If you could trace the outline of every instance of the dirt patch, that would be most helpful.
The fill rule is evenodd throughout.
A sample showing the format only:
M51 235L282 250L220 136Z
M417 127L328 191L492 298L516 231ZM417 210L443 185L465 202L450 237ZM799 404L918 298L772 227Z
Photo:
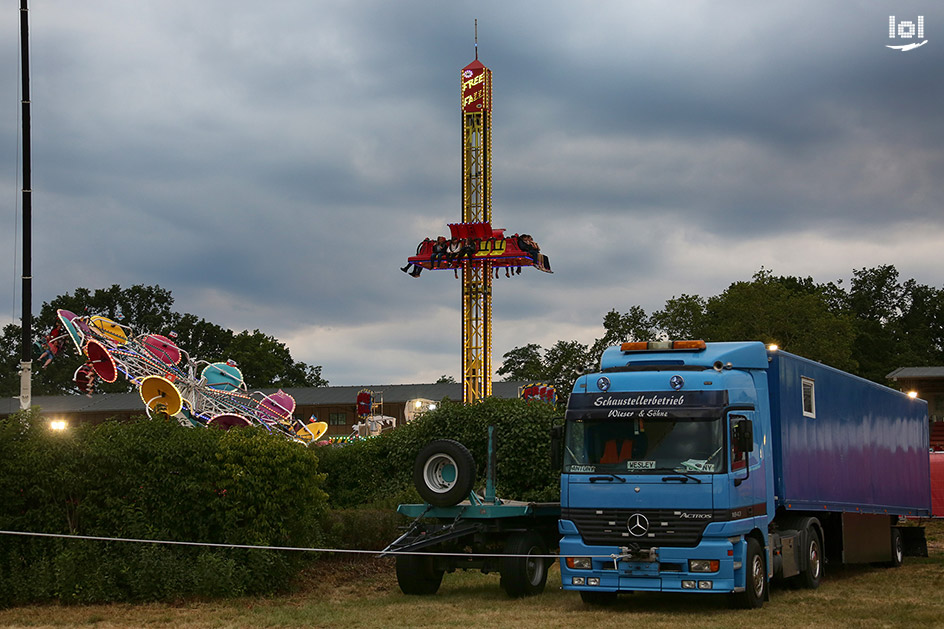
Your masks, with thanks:
M388 592L399 591L396 578L394 560L391 558L379 559L372 556L358 556L356 557L331 557L319 559L299 575L297 586L300 591L317 591L330 598L343 598L359 592L363 593L374 592Z

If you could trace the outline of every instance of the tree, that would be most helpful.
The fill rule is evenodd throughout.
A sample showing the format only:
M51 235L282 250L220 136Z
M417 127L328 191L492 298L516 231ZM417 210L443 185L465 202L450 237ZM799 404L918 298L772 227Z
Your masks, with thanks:
M191 314L180 314L172 310L173 298L170 291L157 286L134 285L126 290L114 284L110 288L91 291L83 287L59 296L43 305L35 321L36 338L41 339L58 324L57 311L63 309L82 315L88 314L105 316L123 325L131 326L135 333L149 333L170 336L176 334L176 343L193 358L214 362L232 359L237 361L248 386L255 388L325 386L329 383L321 375L322 367L294 361L288 348L275 338L258 331L236 333ZM62 355L45 368L34 365L32 387L34 395L53 395L75 391L71 376L81 362L71 341L66 338ZM0 380L0 394L14 396L19 394L19 344L20 326L12 324L5 327L0 338L0 360L3 370ZM107 392L133 391L133 385L122 377L114 383L98 383L97 390Z
M21 327L14 324L4 325L0 339L0 387L0 392L5 397L19 396L20 378L19 371L21 355Z
M927 366L944 364L944 291L916 283L912 278L903 283L903 298L904 308L895 324L895 333L899 348L897 366Z
M531 343L523 347L516 347L503 355L503 364L497 371L498 375L505 376L504 380L508 381L515 380L534 382L547 381L547 370L542 355L542 349L540 345Z
M753 340L777 344L791 352L846 370L855 370L856 363L852 356L852 344L855 334L852 319L846 315L831 312L825 296L813 287L799 288L804 284L793 278L777 278L768 270L762 269L755 274L750 282L734 282L721 294L708 299L706 307L705 341L734 341Z
M899 273L893 265L885 265L869 269L865 268L854 270L850 290L848 296L848 308L857 317L863 320L875 322L884 325L898 318L903 310L904 289L898 281Z
M704 337L704 328L706 321L706 300L696 295L681 294L683 295L667 300L664 308L653 313L651 319L653 325L666 340L674 340L697 339Z
M855 319L856 336L853 347L854 356L860 365L859 375L878 382L884 382L885 375L896 367L939 365L944 363L944 291L918 283L913 278L900 283L898 270L892 265L854 270L846 303L847 313Z
M247 386L251 388L324 386L328 383L320 377L321 367L306 369L308 366L303 363L294 361L287 346L272 336L266 335L257 329L251 333L244 331L234 336L230 345L226 348L227 358L236 361L242 372Z
M604 335L594 341L589 350L575 341L560 341L548 351L533 343L505 353L505 362L498 373L510 379L564 383L557 393L569 391L573 370L597 364L605 348L628 340L679 339L702 339L708 341L734 341L751 340L777 344L786 350L884 384L886 374L898 366L944 365L944 290L924 285L910 279L900 283L898 270L892 265L854 270L848 293L840 280L818 283L811 277L777 276L763 267L748 281L733 282L723 293L707 298L685 294L667 300L664 308L648 316L640 306L633 306L624 314L613 308L603 317Z
M555 388L559 404L565 404L577 375L586 369L590 361L589 351L587 346L576 341L558 341L555 345L544 351L540 345L532 344L515 348L503 355L504 361L502 367L498 369L497 374L506 376L505 380L521 380L526 382L552 384Z
M233 340L233 332L215 324L188 313L177 317L172 329L177 335L176 341L179 346L186 349L189 355L213 361L228 359L227 350Z
M450 375L444 374L439 377L435 384L455 384L457 383L454 377Z
M562 404L568 397L579 374L587 370L591 361L587 345L574 341L559 341L545 352L544 361L548 381L555 386L558 399Z
M614 309L608 312L603 318L604 335L593 343L587 360L588 364L598 364L603 353L608 347L630 341L648 341L653 340L658 336L650 318L642 307L635 305L626 313L621 313Z

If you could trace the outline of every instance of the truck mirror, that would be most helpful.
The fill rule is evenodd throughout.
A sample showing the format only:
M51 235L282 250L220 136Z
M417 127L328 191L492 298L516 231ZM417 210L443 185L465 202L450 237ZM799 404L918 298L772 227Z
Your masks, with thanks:
M559 425L551 427L550 432L550 445L551 451L550 455L551 465L551 469L556 470L561 470L563 461L562 452L562 446L564 426Z
M733 426L732 429L733 443L736 453L748 453L753 451L754 443L752 422L744 416L731 416Z

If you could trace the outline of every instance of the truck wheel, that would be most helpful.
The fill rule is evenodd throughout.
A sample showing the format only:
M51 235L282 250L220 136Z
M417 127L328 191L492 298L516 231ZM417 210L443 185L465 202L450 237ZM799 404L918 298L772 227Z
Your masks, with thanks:
M894 527L891 530L891 552L892 550L891 560L887 563L888 567L899 567L902 565L904 556L902 536L900 530Z
M539 594L544 590L548 574L548 566L551 559L541 556L547 554L547 549L541 537L534 533L514 533L507 539L504 549L504 554L522 556L503 557L500 562L501 586L509 596L514 598Z
M436 593L441 585L444 571L434 569L432 557L417 555L396 555L396 572L398 584L403 593L409 595L432 595Z
M414 484L421 498L433 506L442 507L453 506L467 497L472 490L475 479L475 465L473 457L466 447L457 441L449 440L434 440L421 450L415 462L413 476Z
M595 606L608 606L614 604L617 599L617 592L591 591L580 591L580 595L584 604Z
M824 568L824 561L822 545L818 532L814 527L810 527L806 533L806 547L805 558L807 565L804 571L796 577L796 583L805 588L812 589L816 589L820 584L823 576Z
M744 592L735 593L732 600L733 606L745 609L761 608L763 604L767 588L766 569L763 551L756 539L748 537L747 544L746 561L744 565L746 572Z

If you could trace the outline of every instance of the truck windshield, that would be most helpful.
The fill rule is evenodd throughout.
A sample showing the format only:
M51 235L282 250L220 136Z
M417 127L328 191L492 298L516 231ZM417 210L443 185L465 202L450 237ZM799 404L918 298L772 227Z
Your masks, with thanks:
M724 467L724 434L720 417L673 417L669 418L627 419L623 420L605 419L575 419L567 422L564 458L564 472L661 473L668 471L695 473L720 473Z

